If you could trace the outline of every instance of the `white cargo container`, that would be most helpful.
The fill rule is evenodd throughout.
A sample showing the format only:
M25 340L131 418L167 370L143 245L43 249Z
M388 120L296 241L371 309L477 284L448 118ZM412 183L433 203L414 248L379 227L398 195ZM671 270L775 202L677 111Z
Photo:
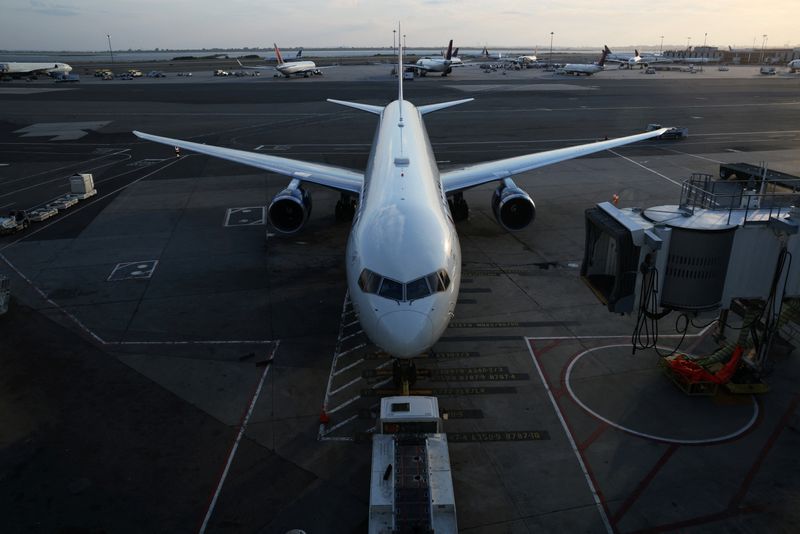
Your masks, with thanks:
M70 190L72 195L82 199L89 197L96 193L93 180L93 175L89 173L77 173L70 177Z

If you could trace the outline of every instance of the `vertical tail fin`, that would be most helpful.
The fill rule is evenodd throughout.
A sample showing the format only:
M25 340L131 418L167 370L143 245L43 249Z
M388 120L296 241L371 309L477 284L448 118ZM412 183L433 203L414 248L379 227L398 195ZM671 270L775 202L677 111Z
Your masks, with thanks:
M603 67L609 52L607 47L605 47L601 54L601 57L598 63L599 66Z
M639 57L640 55L638 51L638 50L635 49L634 51L635 53L635 57Z
M453 40L451 39L448 46L447 51L445 58L446 60L450 60L452 58L453 52Z
M295 59L302 59L303 50L302 46L298 51L295 56Z
M403 61L403 45L401 27L401 25L398 21L398 35L399 39L398 48L398 100L400 104L400 121L402 121L403 87L403 76L404 72Z
M454 57L458 57L459 48L458 47L454 49L452 55Z
M279 49L277 46L277 44L273 43L277 61L278 65L282 65L284 62Z

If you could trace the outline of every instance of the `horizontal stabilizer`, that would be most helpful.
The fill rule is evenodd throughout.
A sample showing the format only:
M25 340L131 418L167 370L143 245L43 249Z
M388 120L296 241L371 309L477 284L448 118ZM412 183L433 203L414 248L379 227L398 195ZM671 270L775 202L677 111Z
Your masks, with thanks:
M459 100L426 105L419 106L417 108L421 115L423 115L443 109L455 106L469 102L474 100L474 98L468 98Z
M384 109L383 106L378 106L372 105L353 102L331 99L327 99L327 101L336 104L357 109L371 113L375 114L380 115Z

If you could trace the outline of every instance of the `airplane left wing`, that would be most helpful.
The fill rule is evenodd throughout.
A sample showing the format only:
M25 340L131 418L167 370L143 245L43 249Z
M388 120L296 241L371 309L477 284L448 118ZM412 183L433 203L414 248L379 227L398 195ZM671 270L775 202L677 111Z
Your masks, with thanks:
M142 139L180 148L284 175L304 181L343 191L360 194L362 189L364 178L363 174L351 170L323 164L300 161L291 159L239 150L208 145L153 135L135 131L134 135Z
M490 182L500 180L541 167L629 144L659 136L666 132L668 127L657 130L620 138L542 152L471 165L458 169L441 173L441 179L443 187L446 193L456 192Z
M275 66L250 66L244 65L239 61L241 60L237 59L237 62L241 68L245 69L254 70L275 70Z

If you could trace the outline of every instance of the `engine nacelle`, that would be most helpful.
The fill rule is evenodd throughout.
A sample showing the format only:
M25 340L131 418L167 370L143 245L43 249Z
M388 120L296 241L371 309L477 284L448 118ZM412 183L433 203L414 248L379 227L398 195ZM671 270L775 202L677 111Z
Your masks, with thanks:
M492 200L492 206L495 217L500 224L506 229L512 231L520 230L528 226L535 218L536 210L534 202L526 192L518 187L511 179L506 178L500 186L495 190Z
M269 206L268 211L268 215L269 221L273 227L281 233L290 234L297 232L303 227L310 215L312 206L310 194L301 187L299 180L293 178L288 187L276 195Z

